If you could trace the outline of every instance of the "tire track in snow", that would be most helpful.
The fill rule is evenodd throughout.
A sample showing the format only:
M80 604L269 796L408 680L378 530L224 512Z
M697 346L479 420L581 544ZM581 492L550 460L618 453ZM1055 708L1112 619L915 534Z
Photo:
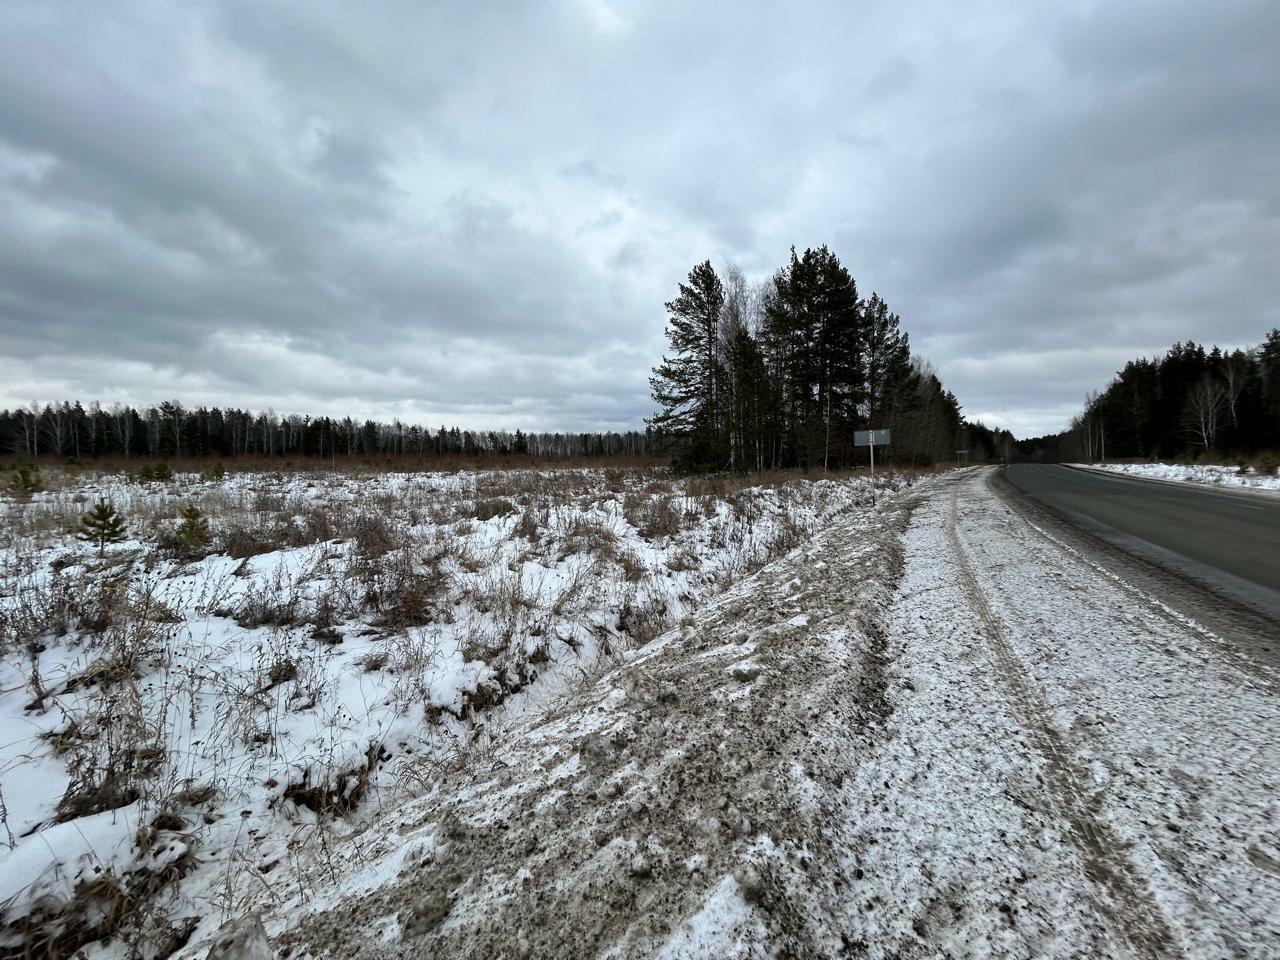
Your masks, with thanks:
M1076 762L1061 732L1052 722L1048 708L1006 637L1004 626L988 604L963 543L958 526L959 483L953 489L946 529L960 581L969 603L981 621L993 660L1033 745L1042 756L1053 801L1082 860L1085 874L1100 894L1100 906L1109 926L1138 956L1156 959L1182 955L1145 881L1123 852L1124 845L1094 814L1087 777Z
M1152 566L1149 561L1122 552L1117 546L1071 524L1042 505L1015 495L1008 481L995 474L987 474L987 487L1013 514L1085 574L1115 586L1145 606L1153 614L1173 626L1196 634L1205 645L1271 694L1280 693L1280 671L1243 652L1250 645L1269 645L1264 638L1274 635L1275 627L1251 610L1227 602L1179 574ZM1161 600L1150 592L1159 588L1165 597L1181 597L1183 602ZM1207 610L1218 623L1217 628L1201 620ZM1224 636L1223 625L1230 625L1231 640Z

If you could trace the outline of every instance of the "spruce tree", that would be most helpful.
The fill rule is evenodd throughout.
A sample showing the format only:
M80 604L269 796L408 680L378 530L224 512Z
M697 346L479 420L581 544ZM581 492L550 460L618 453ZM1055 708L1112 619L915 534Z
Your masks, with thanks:
M115 510L113 506L104 500L99 500L95 507L81 518L82 528L78 536L82 541L94 543L98 546L99 558L104 555L105 545L109 543L118 543L126 539L126 530L123 520Z

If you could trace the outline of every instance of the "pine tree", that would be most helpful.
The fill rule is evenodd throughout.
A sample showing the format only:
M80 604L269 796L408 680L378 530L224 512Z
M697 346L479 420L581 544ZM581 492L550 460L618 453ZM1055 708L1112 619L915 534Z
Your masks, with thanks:
M858 337L859 305L855 281L834 254L825 247L806 249L801 257L792 248L790 264L776 275L766 311L765 343L778 355L776 365L781 375L783 401L792 450L788 459L807 467L820 461L824 466L831 462L833 450L839 447L860 398L858 371L859 347Z
M760 469L763 465L765 428L770 398L768 392L768 375L760 348L745 326L738 324L728 331L725 347L725 404L731 451L731 467L738 470Z
M910 375L910 350L908 336L899 329L900 318L895 314L890 313L886 302L874 292L863 308L859 332L862 390L864 397L867 428L874 429L889 427L891 423L890 409L894 386L907 380Z
M207 520L196 505L190 504L180 510L181 522L177 530L177 540L185 552L194 552L208 544L211 539L211 534Z
M99 500L95 507L81 518L82 528L78 536L82 541L94 543L98 546L99 557L103 557L106 544L122 542L126 537L126 530L123 520L115 510L113 506L104 500Z
M719 396L723 375L719 354L720 325L725 296L723 285L708 260L689 271L688 282L679 284L680 295L666 304L669 320L666 333L672 352L654 370L650 382L654 399L662 409L648 423L686 442L685 465L697 469L719 469L727 459L727 444L720 421Z
M41 488L39 469L35 464L27 463L20 463L13 468L13 476L10 483L10 489L15 498L22 500L29 499L32 494Z
M1266 421L1266 428L1261 443L1272 445L1280 444L1280 329L1271 329L1257 352L1257 363L1261 405Z

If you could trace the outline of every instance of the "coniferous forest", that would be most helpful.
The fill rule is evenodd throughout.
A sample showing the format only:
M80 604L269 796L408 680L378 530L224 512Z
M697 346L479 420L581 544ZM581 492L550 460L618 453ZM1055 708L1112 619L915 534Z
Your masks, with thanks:
M855 429L889 429L893 442L876 454L894 462L925 465L962 458L974 462L1005 458L1012 447L1013 436L964 421L959 403L925 361L913 357L899 317L877 293L862 298L852 275L825 245L797 254L793 247L788 263L763 284L751 285L734 266L721 277L708 261L694 267L668 307L668 352L654 369L650 388L659 410L649 425L672 438L677 465L693 471L750 470L792 467L824 469L866 464L869 451L853 446Z
M669 350L649 379L659 411L643 429L621 432L568 432L480 431L406 423L201 406L192 409L173 399L144 408L66 400L0 410L0 450L30 460L305 458L354 458L429 462L445 458L524 457L542 459L670 457L676 467L691 472L845 468L867 464L868 450L853 445L853 430L890 429L893 443L876 451L877 459L916 467L963 460L976 463L1008 458L1015 442L1010 434L965 421L959 403L925 360L913 356L899 317L878 294L861 297L854 278L826 246L791 254L788 264L763 283L751 284L736 267L727 267L722 278L708 261L694 267L667 308Z
M526 456L537 459L644 457L659 455L652 431L585 433L462 430L456 427L433 429L415 424L292 414L213 407L185 408L178 400L143 408L117 404L108 409L96 404L65 401L0 411L0 451L9 451L25 459L164 459L309 458L415 459L464 458L481 460L497 456Z
M1064 433L1020 442L1020 452L1035 459L1100 461L1110 459L1247 459L1266 451L1280 451L1280 329L1274 329L1253 349L1227 351L1190 342L1174 344L1162 357L1129 361L1104 390L1088 395L1082 411Z

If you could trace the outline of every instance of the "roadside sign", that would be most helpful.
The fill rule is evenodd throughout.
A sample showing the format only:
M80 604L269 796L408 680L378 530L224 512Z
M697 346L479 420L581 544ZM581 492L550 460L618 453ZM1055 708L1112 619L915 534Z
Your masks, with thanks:
M874 449L876 445L888 445L890 441L890 430L885 429L854 431L854 439L855 447L868 447L870 455L871 493L873 505L876 501L875 484L875 458Z
M886 429L879 429L875 430L868 430L854 431L854 445L859 447L864 446L887 445L890 443L890 430Z

